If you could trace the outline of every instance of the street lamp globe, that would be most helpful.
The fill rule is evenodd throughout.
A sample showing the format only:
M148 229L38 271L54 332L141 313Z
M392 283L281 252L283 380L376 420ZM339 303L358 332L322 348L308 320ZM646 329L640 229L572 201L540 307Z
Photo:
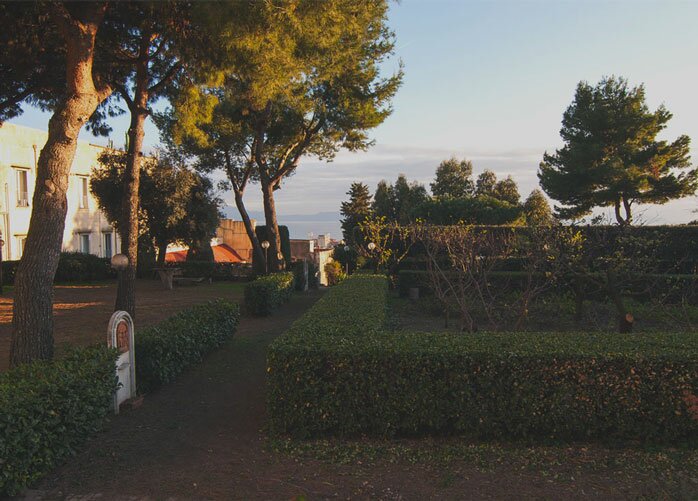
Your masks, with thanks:
M112 256L111 261L111 265L115 270L120 271L125 270L128 266L129 262L128 257L124 254L119 253Z
M261 247L265 249L268 249L270 245L270 244L267 240L261 242Z
M369 242L367 246L369 251L371 251L375 250L376 246L377 245L373 242Z
M344 251L347 252L351 251L350 250L350 248L348 245L344 247Z

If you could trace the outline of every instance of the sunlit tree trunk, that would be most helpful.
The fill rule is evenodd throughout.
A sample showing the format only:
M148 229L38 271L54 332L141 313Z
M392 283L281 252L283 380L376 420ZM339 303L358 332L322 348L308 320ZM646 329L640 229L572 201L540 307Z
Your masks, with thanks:
M49 122L47 142L39 155L29 228L23 255L16 274L10 364L14 366L37 359L50 359L53 355L53 281L61 252L67 205L67 193L70 169L75 155L79 132L99 105L112 91L107 87L97 89L92 75L96 35L107 8L105 3L87 3L80 6L80 19L75 18L62 3L51 5L51 13L64 39L66 48L66 91Z

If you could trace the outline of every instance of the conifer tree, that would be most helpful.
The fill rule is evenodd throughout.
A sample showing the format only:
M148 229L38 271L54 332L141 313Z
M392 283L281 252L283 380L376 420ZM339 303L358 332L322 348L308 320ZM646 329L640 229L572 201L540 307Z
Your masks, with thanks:
M364 243L356 240L361 239L360 235L356 235L355 239L355 229L370 216L372 212L371 205L372 200L368 186L360 182L353 182L347 194L350 200L342 202L340 212L343 217L341 223L344 239L350 246Z
M543 226L552 224L554 220L551 207L543 193L540 189L534 189L530 194L524 203L524 212L526 219L526 223L530 226Z
M441 162L437 169L434 182L430 185L433 196L438 197L463 198L473 195L475 188L472 178L473 166L469 160L459 160L453 157L449 159Z
M617 222L621 225L632 224L632 206L636 203L664 204L670 200L692 195L698 187L698 170L690 169L689 136L682 135L672 142L657 139L657 135L665 129L672 115L663 105L655 111L650 111L645 101L644 86L630 87L624 78L603 78L595 87L584 81L578 84L573 102L564 113L560 134L565 144L553 154L546 153L538 174L541 186L548 195L563 204L555 208L560 217L572 219L589 214L594 207L613 207Z

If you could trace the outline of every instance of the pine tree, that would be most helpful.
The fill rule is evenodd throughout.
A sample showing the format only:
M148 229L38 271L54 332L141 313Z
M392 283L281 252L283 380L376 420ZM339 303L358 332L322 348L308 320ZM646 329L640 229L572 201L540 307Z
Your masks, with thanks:
M561 217L572 219L586 215L595 207L614 207L616 219L620 225L632 224L632 204L637 203L650 203L663 204L670 200L692 195L698 187L698 172L695 168L680 174L676 171L690 168L690 138L684 135L671 142L656 139L673 115L661 105L654 113L647 109L644 86L630 88L625 78L605 78L594 87L584 81L578 84L574 100L564 114L560 134L565 144L552 155L545 153L538 176L542 187L550 197L560 202L564 206L555 208Z
M344 239L350 246L363 243L357 240L361 238L359 234L355 235L355 228L368 217L372 214L371 203L371 195L367 185L360 182L353 182L347 194L350 197L348 201L342 202L340 211L343 217L341 223Z

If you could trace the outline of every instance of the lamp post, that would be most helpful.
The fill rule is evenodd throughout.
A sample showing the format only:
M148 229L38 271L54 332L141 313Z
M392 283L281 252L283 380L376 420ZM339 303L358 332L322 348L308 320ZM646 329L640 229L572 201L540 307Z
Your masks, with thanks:
M265 274L268 274L268 249L270 245L270 243L266 240L265 240L261 242L261 247L264 249L265 253Z
M376 249L376 244L373 242L369 242L367 246L368 249L370 254L372 255L374 250ZM377 263L374 257L374 273L377 273Z
M346 274L348 277L349 273L349 254L350 248L347 244L344 248L346 263Z

